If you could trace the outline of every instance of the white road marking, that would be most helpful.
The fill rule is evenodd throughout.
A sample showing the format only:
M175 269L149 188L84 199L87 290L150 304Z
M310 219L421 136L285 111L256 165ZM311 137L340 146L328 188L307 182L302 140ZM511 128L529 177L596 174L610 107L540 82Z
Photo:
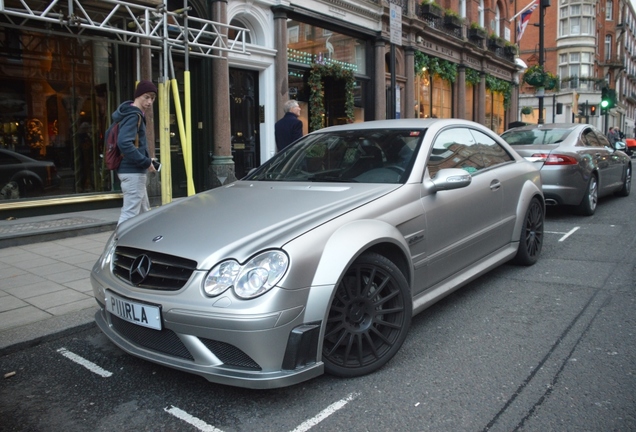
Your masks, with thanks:
M546 234L563 234L564 236L559 239L559 242L561 242L568 238L569 236L579 229L580 229L580 227L576 227L566 233L564 232L559 232L545 231Z
M83 366L92 372L101 376L105 378L112 376L112 373L102 368L78 355L73 353L69 351L65 348L60 348L56 351L61 354L67 358L82 366Z
M307 431L340 409L344 407L347 403L356 398L359 394L352 393L346 398L336 402L332 404L314 417L302 423L291 432L305 432Z
M561 242L568 238L570 235L577 231L580 227L575 227L567 233L562 237L559 240L559 242Z
M217 428L206 423L202 420L193 416L182 410L176 407L172 406L171 408L164 408L165 411L197 428L201 431L206 432L224 432Z

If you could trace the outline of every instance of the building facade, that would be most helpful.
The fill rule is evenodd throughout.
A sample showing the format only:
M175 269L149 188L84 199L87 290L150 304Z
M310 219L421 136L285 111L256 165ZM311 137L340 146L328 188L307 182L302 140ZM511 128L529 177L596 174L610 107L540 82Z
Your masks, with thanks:
M543 117L546 122L582 122L592 124L605 132L610 127L619 127L628 137L633 137L636 102L636 80L634 34L636 30L634 8L630 1L618 0L561 0L545 3L543 8L535 9L519 45L521 59L531 68L539 63L539 31L544 30L544 70L557 77L557 85L551 89L545 88L543 98L544 106ZM525 122L536 123L538 119L538 102L541 89L522 80L519 99L520 119ZM604 113L600 105L604 88L616 91L616 105ZM544 27L539 27L540 15L544 11Z
M49 0L27 0L28 9L20 2L4 2L0 11L0 82L3 165L32 164L33 175L0 174L0 215L25 215L110 204L121 198L117 177L103 167L103 135L110 122L110 113L122 102L131 98L136 80L145 79L172 84L164 109L156 105L147 118L155 155L172 166L169 178L152 178L149 187L155 205L165 201L163 190L169 181L171 199L219 186L242 176L275 154L274 123L283 115L282 104L289 98L300 102L305 133L335 124L399 117L451 117L475 120L500 133L518 118L520 68L515 61L515 5L501 0L443 0L434 4L412 0L251 0L147 0L127 3L139 5L139 10L127 15L118 0L98 2L78 0L58 1L54 13ZM191 99L190 147L185 147L180 102ZM167 14L164 39L143 31ZM177 35L197 31L200 38L184 49ZM227 44L227 49L217 51L217 36ZM109 34L97 23L113 23ZM209 39L208 51L196 44Z

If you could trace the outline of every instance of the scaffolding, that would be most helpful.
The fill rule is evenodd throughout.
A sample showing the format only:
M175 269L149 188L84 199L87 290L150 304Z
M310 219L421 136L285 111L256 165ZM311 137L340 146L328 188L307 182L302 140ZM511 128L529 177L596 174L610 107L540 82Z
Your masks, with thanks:
M88 33L116 37L115 43L137 47L142 46L163 51L166 43L173 52L208 58L219 58L230 52L247 54L245 42L246 29L195 17L188 16L189 7L186 0L182 9L170 12L167 8L167 1L152 1L158 5L138 4L117 0L32 0L28 2L24 0L0 0L0 14L5 15L6 21L2 26L25 30L43 30L35 23L48 23L47 32L92 38ZM236 35L231 40L227 36L230 30Z
M161 155L170 155L169 106L171 85L186 173L188 195L195 194L192 173L192 137L190 112L191 98L189 67L189 56L208 58L225 58L229 53L248 54L245 44L247 29L196 17L189 16L188 0L183 0L183 8L173 11L168 10L167 0L147 0L137 3L115 0L0 0L0 16L5 17L0 25L9 28L31 31L43 31L48 33L91 40L108 40L108 42L138 48L138 59L142 48L160 51L163 59L158 98L159 139ZM182 55L185 60L184 83L184 120L172 58L173 54ZM170 157L162 161L163 167L161 172L162 204L172 201ZM138 66L137 74L138 80L140 74ZM172 79L167 76L171 71Z

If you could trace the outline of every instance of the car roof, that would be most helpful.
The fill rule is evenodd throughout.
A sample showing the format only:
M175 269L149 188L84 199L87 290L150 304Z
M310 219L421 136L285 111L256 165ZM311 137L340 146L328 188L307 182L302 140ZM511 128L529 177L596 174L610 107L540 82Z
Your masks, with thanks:
M582 123L548 123L544 124L538 124L522 126L506 130L503 134L513 131L524 131L540 129L546 129L544 130L553 129L571 129L569 130L582 129L588 127L595 129L593 125Z
M472 121L460 119L450 118L441 119L439 118L428 118L424 119L398 119L376 120L354 123L343 125L333 126L321 129L315 132L329 132L343 130L358 130L381 129L420 129L434 127L442 127L450 125L457 126L469 126L492 132L493 131L480 124Z

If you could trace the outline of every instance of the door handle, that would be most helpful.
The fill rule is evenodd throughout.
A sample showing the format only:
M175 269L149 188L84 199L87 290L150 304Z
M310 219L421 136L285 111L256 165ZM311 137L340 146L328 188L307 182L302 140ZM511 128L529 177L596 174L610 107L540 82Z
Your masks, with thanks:
M492 191L496 191L500 189L501 185L500 181L498 180L493 180L490 184L490 186L489 186Z

